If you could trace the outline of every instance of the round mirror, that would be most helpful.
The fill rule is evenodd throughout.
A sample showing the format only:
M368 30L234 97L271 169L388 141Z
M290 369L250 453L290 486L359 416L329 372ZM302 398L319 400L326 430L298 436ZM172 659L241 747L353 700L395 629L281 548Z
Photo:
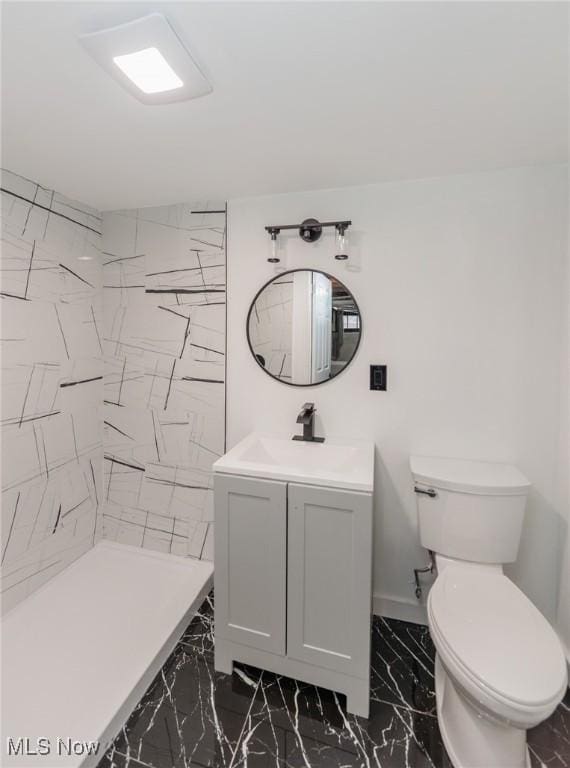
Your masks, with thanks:
M357 350L361 336L361 317L356 301L345 285L332 276L321 271L300 269L281 273L262 287L252 302L247 318L247 332L250 349L258 364L271 376L285 383L298 386L309 386L322 383L335 377L351 362Z

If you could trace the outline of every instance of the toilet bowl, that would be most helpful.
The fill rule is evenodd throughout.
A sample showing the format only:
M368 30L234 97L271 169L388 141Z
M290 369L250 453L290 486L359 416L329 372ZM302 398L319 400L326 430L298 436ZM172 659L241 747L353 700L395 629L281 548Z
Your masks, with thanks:
M439 722L443 740L454 766L458 768L526 768L530 765L526 744L526 729L532 728L550 715L564 696L567 683L566 664L559 640L552 628L530 601L500 570L490 566L472 566L458 563L447 565L438 576L428 597L428 619L430 631L437 653L436 672L436 696Z
M556 633L535 606L503 573L503 564L516 560L530 483L516 467L506 464L432 457L411 457L410 465L417 497L420 538L423 545L434 554L438 574L429 594L427 608L430 633L436 649L435 687L438 719L444 743L455 768L530 768L525 732L550 716L564 696L568 681L565 655Z

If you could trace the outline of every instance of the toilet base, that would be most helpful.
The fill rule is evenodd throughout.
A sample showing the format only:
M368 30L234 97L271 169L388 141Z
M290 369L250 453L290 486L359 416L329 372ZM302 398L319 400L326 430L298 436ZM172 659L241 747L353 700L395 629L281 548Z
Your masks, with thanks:
M438 655L436 655L435 672L435 681L437 712L438 720L443 742L454 768L531 768L526 739L526 731L483 717L456 688L443 666Z

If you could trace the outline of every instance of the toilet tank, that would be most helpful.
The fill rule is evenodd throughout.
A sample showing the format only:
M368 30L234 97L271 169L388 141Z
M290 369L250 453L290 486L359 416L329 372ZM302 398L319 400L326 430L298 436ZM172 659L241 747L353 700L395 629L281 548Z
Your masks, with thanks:
M420 538L423 546L436 553L457 559L480 563L512 563L517 556L524 515L525 506L530 484L524 475L513 465L455 459L412 456L410 462L417 502Z

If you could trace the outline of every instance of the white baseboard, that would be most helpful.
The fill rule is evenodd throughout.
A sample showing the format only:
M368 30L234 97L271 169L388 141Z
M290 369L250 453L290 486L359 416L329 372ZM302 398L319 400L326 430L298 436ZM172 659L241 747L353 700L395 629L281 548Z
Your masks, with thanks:
M424 604L418 601L401 598L387 596L379 594L373 594L373 613L377 615L419 624L427 625L427 617L426 608Z

